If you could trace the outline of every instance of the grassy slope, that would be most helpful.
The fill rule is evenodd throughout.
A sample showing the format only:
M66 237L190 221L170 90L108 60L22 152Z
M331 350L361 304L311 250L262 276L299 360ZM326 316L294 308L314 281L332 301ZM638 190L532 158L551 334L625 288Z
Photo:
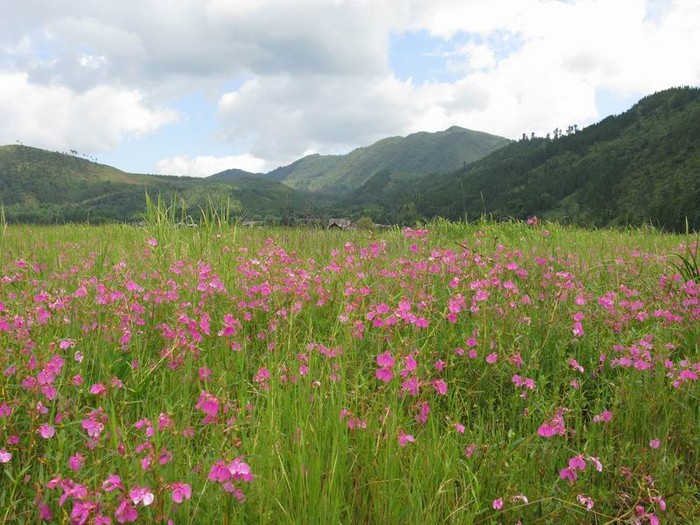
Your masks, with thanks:
M666 257L694 239L648 231L611 232L505 224L451 225L441 222L429 225L430 233L391 230L374 239L363 233L297 230L175 229L152 223L145 228L72 226L59 228L9 227L0 238L2 355L0 386L13 413L0 417L1 449L13 457L0 466L0 520L33 523L44 504L62 522L83 502L75 490L59 505L64 489L46 487L50 479L70 479L88 489L85 497L114 520L123 491L106 491L102 485L109 475L119 474L125 493L139 485L155 493L152 506L137 505L140 524L171 516L176 523L492 523L625 523L652 511L668 523L693 523L700 512L699 380L672 386L681 369L699 361L698 305L691 303L693 287L670 281L659 287L659 276L672 274ZM242 504L207 476L215 462L241 457L250 465L255 480L235 483L247 496ZM423 329L402 318L394 325L374 325L367 316L383 303L389 307L383 318L407 308L430 323ZM538 428L562 408L565 428L561 435L539 437ZM376 377L378 355L387 352L395 356L394 377L386 383ZM587 465L570 484L559 473L579 454ZM171 482L191 485L192 499L173 504ZM448 318L462 295L470 306L478 289L487 290L490 296ZM201 403L203 391L216 400L216 418L206 423ZM49 376L58 393L51 400L29 379ZM105 425L90 447L83 422L92 419ZM418 397L400 393L403 380L414 376L421 386ZM573 315L581 313L585 335L572 335ZM614 366L613 360L631 356L644 366ZM55 427L56 436L42 440L38 429L47 423ZM514 375L534 380L536 389L515 386ZM410 354L418 361L416 370L400 376ZM68 469L70 456L83 455L83 467ZM424 402L432 407L424 423L417 420ZM610 422L593 422L606 409L613 413ZM445 380L447 393L441 396L434 382ZM592 499L594 507L588 512L579 496ZM89 393L96 383L105 386L103 394ZM590 456L600 459L603 471L597 472ZM259 380L262 367L270 372L270 380ZM416 439L399 445L402 433ZM151 452L150 468L141 467Z
M358 188L377 172L387 169L398 173L415 176L420 176L451 171L466 163L470 163L507 144L508 140L494 135L454 127L445 131L434 133L421 132L404 137L393 137L382 140L370 146L359 148L344 156L328 156L314 155L303 158L289 166L273 171L268 175L293 187L323 193L343 194Z
M625 113L608 118L575 134L555 140L537 139L515 143L438 182L425 180L413 191L422 194L426 213L448 217L477 216L485 212L494 216L523 218L534 215L594 226L652 223L676 230L684 230L686 216L693 228L700 228L700 102L700 89L687 88L669 90L647 97Z
M203 180L194 178L129 174L114 168L69 155L23 146L0 146L0 197L8 220L50 222L115 220L120 221L139 218L145 211L145 192L154 197L159 194L167 201L171 201L198 217L200 208L206 208L209 201L229 200L234 214L260 218L269 215L280 217L280 213L301 213L308 199L281 183L252 177L241 177L233 181L212 179Z

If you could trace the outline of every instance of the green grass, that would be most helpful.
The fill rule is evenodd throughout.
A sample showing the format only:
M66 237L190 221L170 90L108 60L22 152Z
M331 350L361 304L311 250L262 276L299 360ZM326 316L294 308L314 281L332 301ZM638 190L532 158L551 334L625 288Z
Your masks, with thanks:
M123 226L2 227L0 290L0 399L13 413L0 416L0 449L13 457L0 465L0 520L16 523L38 522L41 505L46 505L55 522L68 522L88 506L86 523L101 515L112 517L134 487L148 487L155 497L151 506L136 505L140 522L213 523L630 523L653 513L668 523L691 523L700 512L700 422L699 381L700 311L696 282L675 277L674 256L694 238L648 230L592 231L554 225L430 223L425 233L395 229L380 233L292 229L244 229L218 220L216 205L204 211L203 228L175 228L175 210L153 202L145 229ZM241 502L208 476L213 464L240 457L250 466L255 480L234 483L246 496ZM559 477L571 457L583 455L587 467L572 484ZM396 360L389 383L377 379L377 356L389 352ZM561 411L566 426L561 435L541 437L537 430ZM198 406L204 392L218 403L215 420L208 422ZM178 505L172 501L172 483L188 483L192 498ZM83 423L91 418L105 426L92 444ZM402 383L412 377L421 386L416 397L402 391ZM102 483L115 473L125 488L107 492ZM72 471L67 463L77 452L85 458L81 469ZM53 425L56 435L44 440L38 432L41 425ZM515 385L515 375L535 381L533 390ZM460 295L465 303L452 319L447 317ZM86 487L61 498L70 482ZM583 335L575 336L575 316L581 314ZM609 423L594 422L606 410L613 414ZM400 374L410 355L417 367ZM435 381L447 384L447 395L439 395ZM41 384L55 387L55 397L47 396ZM90 393L94 384L103 384L105 393ZM604 468L598 473L590 456L598 458ZM424 406L431 408L424 423L419 417ZM260 380L261 368L269 371L269 380ZM581 498L596 502L589 512ZM415 438L401 446L402 434ZM489 296L477 301L480 288Z

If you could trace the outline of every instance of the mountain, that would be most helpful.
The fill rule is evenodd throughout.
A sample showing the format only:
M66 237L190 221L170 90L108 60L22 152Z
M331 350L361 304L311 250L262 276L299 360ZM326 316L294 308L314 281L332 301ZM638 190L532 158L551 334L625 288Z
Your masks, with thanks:
M208 177L207 176L207 180L214 181L232 181L240 179L246 177L259 177L264 175L259 173L254 173L239 169L232 168L215 174Z
M369 146L356 149L346 155L309 155L289 165L269 172L266 177L280 181L293 188L310 192L337 196L346 195L360 187L379 171L388 170L401 176L411 178L453 171L482 157L510 143L509 139L481 132L473 131L455 126L443 131L434 133L422 132L402 137L392 137L381 140Z
M275 221L288 221L303 214L310 205L310 198L279 182L241 174L236 179L212 180L183 177L132 174L71 155L18 145L0 146L0 201L6 219L11 222L37 222L41 223L139 221L145 212L147 192L154 200L160 193L166 203L176 203L179 212L198 218L211 202L229 201L233 215Z
M548 219L596 227L650 223L674 231L685 231L686 218L693 229L700 229L700 88L685 87L666 90L643 98L629 110L578 131L555 139L537 138L510 144L464 168L439 179L423 179L403 191L407 196L395 208L413 207L416 215L453 218L477 217L485 213L496 218L511 217L522 219L535 215Z
M580 130L572 128L554 138L534 138L513 142L499 137L454 127L440 133L418 133L404 137L392 137L341 156L311 155L264 175L232 169L204 179L133 174L70 155L17 145L0 147L0 202L6 220L27 222L138 221L144 212L146 192L154 199L158 194L195 218L211 201L228 200L232 216L290 224L299 218L346 217L368 217L376 222L406 224L437 216L453 219L488 217L525 219L533 215L562 222L596 227L652 224L673 231L684 231L687 223L692 229L700 230L700 88L674 88L645 97L627 111Z

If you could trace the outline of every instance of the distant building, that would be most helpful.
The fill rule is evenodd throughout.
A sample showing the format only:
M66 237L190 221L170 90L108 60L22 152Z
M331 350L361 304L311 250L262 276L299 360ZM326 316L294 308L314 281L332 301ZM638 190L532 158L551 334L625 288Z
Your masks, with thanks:
M352 229L352 224L350 220L346 218L333 218L328 220L328 229L338 229L345 230Z

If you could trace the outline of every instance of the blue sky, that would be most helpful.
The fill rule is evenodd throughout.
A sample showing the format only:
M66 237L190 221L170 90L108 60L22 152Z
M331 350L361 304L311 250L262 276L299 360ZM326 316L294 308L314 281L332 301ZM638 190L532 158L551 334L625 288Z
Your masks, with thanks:
M0 20L0 144L21 143L59 151L74 149L127 171L203 176L232 167L264 172L310 153L343 153L388 136L445 129L455 125L515 138L532 131L540 135L575 123L582 127L627 109L644 95L677 85L700 85L700 45L700 2L693 0L294 0L140 0L138 4L112 0L85 3L77 0L25 0Z

